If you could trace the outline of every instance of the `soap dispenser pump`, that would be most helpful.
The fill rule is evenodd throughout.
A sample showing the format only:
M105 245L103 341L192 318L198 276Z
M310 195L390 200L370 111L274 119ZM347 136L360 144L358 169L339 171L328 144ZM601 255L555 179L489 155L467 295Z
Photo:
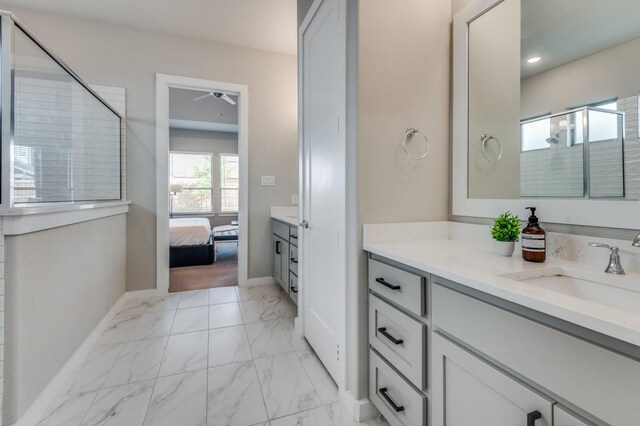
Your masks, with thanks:
M536 209L535 207L527 207L531 212L527 226L522 231L521 239L522 243L522 256L525 261L536 262L544 262L546 259L546 232L540 227L537 216L535 215Z

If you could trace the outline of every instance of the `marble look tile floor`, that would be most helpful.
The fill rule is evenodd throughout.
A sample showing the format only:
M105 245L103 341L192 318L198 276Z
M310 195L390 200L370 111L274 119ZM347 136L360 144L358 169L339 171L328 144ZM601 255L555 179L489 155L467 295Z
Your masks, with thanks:
M355 426L339 403L337 387L307 342L294 333L294 319L296 308L287 295L276 284L245 288L225 287L171 294L165 297L153 297L126 301L98 342L51 403L38 426L279 426L299 425L316 426ZM381 426L389 424L381 419L360 424Z

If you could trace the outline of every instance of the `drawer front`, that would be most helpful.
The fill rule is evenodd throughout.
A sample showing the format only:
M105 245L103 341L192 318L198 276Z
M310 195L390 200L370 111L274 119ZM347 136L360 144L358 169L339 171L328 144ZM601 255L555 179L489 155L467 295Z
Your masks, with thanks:
M280 237L286 241L289 241L289 230L290 226L276 220L272 220L272 232Z
M370 372L369 391L370 399L391 425L396 426L410 426L425 425L427 417L427 401L426 396L416 390L398 374L380 357L374 351L370 350Z
M294 274L298 275L298 248L295 246L291 245L290 247L289 258L289 268Z
M298 304L298 296L299 292L298 283L298 278L297 276L293 274L289 274L289 295L296 305Z
M379 294L408 310L420 316L426 315L426 278L410 273L372 259L369 259L369 288Z
M556 404L553 411L554 413L554 426L594 426L593 424L581 418L564 407L560 405Z
M427 389L427 353L426 349L427 345L426 334L427 326L411 318L374 295L370 293L369 298L369 343L388 361L416 386L421 389Z
M298 244L298 227L296 227L290 226L289 231L289 242L294 245L297 246Z

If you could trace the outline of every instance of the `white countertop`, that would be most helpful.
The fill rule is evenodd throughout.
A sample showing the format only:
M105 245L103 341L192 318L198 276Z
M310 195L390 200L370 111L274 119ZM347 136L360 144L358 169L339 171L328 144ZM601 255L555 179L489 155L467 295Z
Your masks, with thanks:
M604 274L603 269L608 258L607 252L601 252L602 262L587 264L553 257L542 264L525 262L517 251L512 257L503 257L493 253L489 240L484 240L487 228L479 225L455 224L448 222L426 224L414 224L414 233L410 234L411 224L405 224L396 229L391 225L365 225L363 248L367 251L420 270L430 273L491 295L635 345L640 346L640 305L637 315L608 306L514 280L499 275L552 267L562 267L585 270L592 270L594 274ZM628 272L626 279L637 281L640 292L640 273ZM468 234L468 240L459 239Z
M287 206L285 207L271 207L271 218L288 224L295 227L299 226L298 213L298 206Z

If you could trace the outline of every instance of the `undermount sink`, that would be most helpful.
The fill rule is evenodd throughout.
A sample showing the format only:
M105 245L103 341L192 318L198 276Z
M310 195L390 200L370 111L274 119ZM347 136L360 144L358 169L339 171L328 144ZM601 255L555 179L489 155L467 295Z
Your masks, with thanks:
M586 270L561 267L548 268L501 275L502 277L511 279L539 288L564 294L599 304L615 308L634 314L640 314L640 281L626 276L618 276Z

